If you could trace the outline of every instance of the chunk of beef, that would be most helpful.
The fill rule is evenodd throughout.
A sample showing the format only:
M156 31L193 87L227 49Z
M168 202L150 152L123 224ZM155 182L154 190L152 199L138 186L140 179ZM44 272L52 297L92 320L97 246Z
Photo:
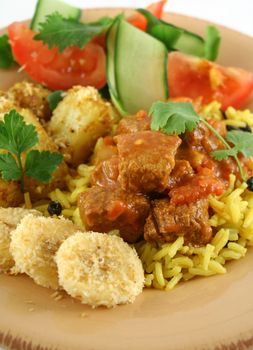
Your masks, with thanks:
M145 111L140 111L135 115L126 117L122 119L121 120L118 125L116 132L116 134L120 134L135 133L141 131L151 130L150 129L150 119L148 115Z
M120 157L114 156L107 160L102 162L96 166L91 176L91 184L93 185L97 185L102 187L111 188L118 186L117 181L119 173L118 167L119 165L119 158Z
M118 180L122 188L127 191L147 193L154 192L161 192L165 190L168 184L170 174L175 165L175 154L182 140L177 136L169 136L159 132L149 131L144 131L130 134L119 135L115 137L119 154L119 176Z
M179 236L183 236L186 244L201 245L208 243L212 236L212 231L210 226L208 223L208 200L200 200L194 203L191 203L187 205L176 206L170 203L169 199L154 200L151 205L151 210L146 222L144 229L144 238L148 241L172 242Z
M176 160L175 162L175 166L170 175L168 184L168 188L171 189L175 187L175 186L185 182L188 178L194 174L194 172L188 160Z
M78 202L81 217L87 229L99 232L108 232L111 230L116 229L120 230L120 234L125 241L131 243L136 242L142 235L145 222L149 212L149 200L143 195L139 195L128 193L118 188L114 189L113 191L109 188L104 188L95 186L80 194Z

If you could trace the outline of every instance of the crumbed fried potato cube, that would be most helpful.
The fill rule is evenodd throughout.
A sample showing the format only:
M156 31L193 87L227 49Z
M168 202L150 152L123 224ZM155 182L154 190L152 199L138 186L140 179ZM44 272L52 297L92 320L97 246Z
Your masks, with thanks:
M3 207L14 207L19 205L23 200L23 196L20 190L20 186L17 182L13 181L5 181L0 178L0 206ZM15 108L15 106L12 101L9 100L6 96L6 94L1 92L0 97L0 120L3 120L4 114L11 110Z
M14 261L12 256L10 252L11 232L15 230L20 221L26 216L30 214L34 216L39 216L43 214L35 210L31 210L20 208L13 208L0 208L0 272L6 272L10 270L14 265Z
M24 200L24 196L21 191L20 188L20 184L14 181L4 181L4 180L0 178L0 206L5 208L10 207L15 207L22 203Z
M64 219L40 217L35 217L31 215L26 216L12 233L11 238L10 250L15 262L15 272L25 273L31 277L38 284L45 287L50 287L54 289L59 289L57 267L54 258L57 251L63 241L77 231L77 227L69 220Z
M25 178L25 188L30 194L32 199L35 200L46 197L46 195L56 188L63 188L65 184L65 178L68 172L67 166L64 161L58 168L53 175L53 180L48 184L43 184L30 178ZM58 152L58 148L54 142L49 136L38 120L31 111L26 109L21 109L20 113L24 118L27 123L35 125L39 138L39 143L32 148L41 151L45 151Z
M7 93L1 91L0 96L0 119L3 120L4 113L6 113L10 111L11 109L15 109L17 107L13 101L7 97Z
M31 110L18 107L10 100L4 95L0 97L0 120L3 120L5 113L8 113L10 110L15 109L22 115L24 119L27 124L33 124L36 128L39 138L39 143L32 149L37 149L41 151L45 150L48 151L57 152L58 148L54 142L49 136L39 121L36 117ZM44 197L55 188L63 188L65 185L65 176L67 175L68 169L64 161L58 168L53 175L53 180L48 184L43 184L36 181L30 178L25 178L25 190L29 192L33 200L37 200ZM20 190L19 184L15 182L7 182L1 179L0 180L0 206L5 207L14 206L18 206L23 200L23 196Z
M40 119L48 120L52 113L49 107L47 98L51 92L47 89L40 85L35 83L26 81L22 81L17 83L9 89L7 93L7 97L20 107L29 109Z
M73 297L78 299L83 303L96 307L101 305L111 307L121 304L132 303L142 291L144 283L144 274L142 264L136 253L136 251L132 248L119 237L95 232L78 232L63 242L56 255L56 261L58 269L60 285Z
M63 100L58 104L48 125L49 132L57 144L67 156L65 160L74 166L76 166L86 161L91 154L96 142L98 138L105 135L111 130L113 123L115 123L116 114L109 102L105 102L101 97L98 91L92 87L86 87L76 86L69 90Z

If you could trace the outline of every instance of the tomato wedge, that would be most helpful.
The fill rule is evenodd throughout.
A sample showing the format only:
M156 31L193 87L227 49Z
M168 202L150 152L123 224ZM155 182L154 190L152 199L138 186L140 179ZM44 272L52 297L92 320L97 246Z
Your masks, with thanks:
M52 89L60 89L64 90L70 88L74 85L81 85L85 86L90 85L100 89L105 85L106 81L106 71L105 73L106 59L103 48L97 44L93 42L88 43L83 49L76 47L69 47L60 53L57 48L49 49L43 42L32 39L36 33L31 30L23 23L16 22L8 27L10 42L15 59L34 80Z
M212 62L177 52L173 52L169 54L168 67L168 77L170 96L173 97L182 97L182 96L194 99L202 97L202 102L205 104L215 100L219 101L222 106L222 110L226 110L230 106L237 108L243 107L253 90L253 74L242 69L229 67L226 68Z
M129 23L130 23L141 30L146 31L147 25L147 21L145 17L141 14L139 13L137 13L127 19ZM162 17L164 5L166 4L167 0L163 0L152 4L147 7L147 10L151 12L153 15L159 19Z

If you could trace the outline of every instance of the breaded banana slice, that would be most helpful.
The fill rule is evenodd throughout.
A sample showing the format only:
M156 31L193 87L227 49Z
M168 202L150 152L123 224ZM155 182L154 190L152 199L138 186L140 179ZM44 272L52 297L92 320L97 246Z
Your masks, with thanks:
M25 273L31 277L38 284L45 287L50 287L54 289L59 289L58 276L56 264L54 258L56 252L63 241L78 230L70 220L54 218L38 217L33 217L32 215L28 215L21 221L16 230L12 232L11 239L10 250L15 262L15 272Z
M75 166L86 161L91 154L98 138L107 134L111 129L116 119L116 113L111 104L103 100L97 90L91 87L76 86L69 90L63 100L58 104L48 125L48 129L49 133L53 138L57 144L62 150L66 156L66 161Z
M26 81L22 81L17 83L9 89L7 93L7 97L14 102L14 103L22 108L27 108L31 110L39 119L48 120L52 114L48 102L47 98L51 92L49 90L38 84L31 82Z
M112 307L119 304L132 303L135 299L142 291L144 283L144 274L142 264L136 253L136 251L132 248L119 237L95 232L78 232L63 242L56 255L56 261L58 269L60 285L73 297L79 299L82 303L91 305L93 307L102 306Z
M17 226L25 216L31 214L34 216L41 216L42 214L35 210L31 210L20 208L0 208L0 272L6 272L10 270L14 265L14 261L12 256L10 252L11 232L16 229Z

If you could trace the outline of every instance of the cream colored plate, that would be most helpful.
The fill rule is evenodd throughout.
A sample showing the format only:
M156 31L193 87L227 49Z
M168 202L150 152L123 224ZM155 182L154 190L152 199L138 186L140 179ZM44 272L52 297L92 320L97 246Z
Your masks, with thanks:
M229 264L227 275L196 279L180 285L170 292L163 292L155 290L145 290L133 305L122 306L111 310L101 308L93 310L66 296L61 301L55 301L52 296L53 291L37 286L26 276L13 277L0 275L0 342L12 349L39 349L84 350L88 349L97 350L149 350L222 349L245 349L253 345L253 250L250 250L245 259ZM253 71L253 39L231 30L220 27L222 35L222 47L219 61L224 64L242 67ZM206 22L174 14L166 14L165 18L175 24L203 34ZM0 71L0 89L6 88L15 81L20 80L25 76L12 72ZM113 15L121 10L87 10L85 19L93 19L107 14ZM250 106L253 108L253 99Z

